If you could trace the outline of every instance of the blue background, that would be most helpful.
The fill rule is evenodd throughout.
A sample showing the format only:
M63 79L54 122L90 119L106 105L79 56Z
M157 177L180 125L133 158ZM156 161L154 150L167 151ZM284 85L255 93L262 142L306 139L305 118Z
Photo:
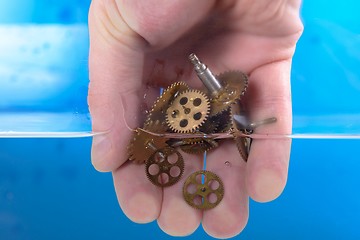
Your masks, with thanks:
M77 139L0 139L0 239L99 239L150 238L173 239L160 231L155 223L140 225L130 222L121 212L113 189L111 175L97 172L92 168L90 161L91 138L79 138ZM288 185L280 198L270 203L262 204L251 202L249 223L243 233L236 238L244 239L360 239L360 177L358 173L360 168L358 149L360 145L359 140L298 140L293 141ZM305 0L302 10L305 31L299 42L293 65L292 84L294 115L299 116L337 115L344 116L360 112L359 102L360 80L359 66L360 60L360 26L359 3L354 0L341 1L332 6L328 1L315 1ZM88 0L69 1L39 0L0 0L0 26L7 24L22 26L30 24L64 24L63 27L81 26L86 28ZM80 93L73 99L74 94L59 94L59 104L47 106L46 111L86 112L86 92L83 86L87 83L87 69L84 57L88 45L86 32L78 37L84 41L84 48L76 48L73 62L58 62L59 72L69 73L70 78L82 78L75 90ZM200 227L189 239L209 238ZM20 103L10 103L22 111L26 111L26 107ZM44 104L39 99L34 99L33 106ZM74 61L76 69L80 69L80 75L73 74ZM0 67L6 63L1 61L5 54L0 52ZM352 115L349 120L349 125L356 124ZM311 121L306 128L312 130ZM5 83L1 77L0 88ZM337 129L331 129L335 132L342 131ZM4 110L0 100L0 109ZM54 48L62 48L60 44ZM12 100L1 95L5 99Z

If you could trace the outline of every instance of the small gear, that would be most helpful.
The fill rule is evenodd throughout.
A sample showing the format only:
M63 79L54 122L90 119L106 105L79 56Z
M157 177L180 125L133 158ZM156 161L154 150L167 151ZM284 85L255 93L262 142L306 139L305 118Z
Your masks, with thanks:
M246 74L239 71L228 71L221 74L216 77L219 81L221 81L224 86L222 91L215 97L210 100L211 107L212 111L211 111L210 115L216 115L228 109L228 108L235 100L239 99L243 96L247 89L248 85L248 78Z
M201 127L207 118L210 110L209 101L208 97L200 91L196 90L188 90L179 94L174 100L170 106L166 111L166 121L168 125L174 132L183 133L189 133L194 131Z
M231 130L233 132L234 140L238 149L239 152L244 161L247 162L248 156L250 149L252 139L248 137L241 137L235 135L240 132L245 133L246 131L247 121L244 116L243 119L245 119L241 122L235 120L237 117L239 121L239 116L243 116L245 115L241 113L241 102L238 100L232 104L230 108Z
M166 109L169 107L171 103L179 94L180 93L189 89L188 85L184 82L176 82L167 87L163 92L158 98L153 105L152 109L149 112L144 124L144 128L148 130L148 125L152 123L160 123L164 125L165 125L165 119Z
M211 209L215 207L220 203L223 198L224 194L224 187L221 179L214 173L206 170L202 170L193 173L186 179L183 188L183 196L186 202L191 206L198 209L205 210Z
M133 137L128 146L128 159L135 162L139 164L141 164L147 161L150 156L158 149L164 148L165 147L169 145L166 142L168 139L151 134L140 128L137 128L134 132L134 133Z
M175 148L167 147L156 151L153 153L146 163L146 174L149 180L155 185L161 187L165 187L173 185L178 182L182 175L184 171L184 161L182 156Z
M250 151L250 147L251 145L252 139L248 137L234 137L234 142L235 140L236 145L241 156L244 161L247 162L248 156Z
M208 151L214 148L218 147L218 143L216 140L208 138L209 139L198 138L194 138L196 139L184 139L184 145L180 146L180 149L185 152L191 154L202 154L206 151Z

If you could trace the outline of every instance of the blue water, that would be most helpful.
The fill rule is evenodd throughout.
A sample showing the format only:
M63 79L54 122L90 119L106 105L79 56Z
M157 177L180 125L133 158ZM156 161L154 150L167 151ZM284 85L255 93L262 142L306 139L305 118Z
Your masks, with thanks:
M92 167L90 161L91 138L73 139L0 139L0 239L97 239L150 238L173 239L160 231L155 223L143 225L133 224L122 214L116 199L110 174L98 173ZM37 106L40 113L45 110L52 113L80 115L80 119L69 117L69 129L74 123L80 123L79 130L89 129L86 101L87 68L86 59L88 40L86 30L88 0L69 1L29 0L0 1L0 43L20 35L19 29L26 28L28 35L44 40L40 45L22 40L0 47L0 110L9 114L8 105L16 108L16 112L25 113ZM360 239L360 181L359 140L293 140L288 184L282 196L275 201L265 204L251 202L249 223L238 239ZM292 84L294 115L299 116L348 116L346 123L347 127L358 124L350 118L360 114L360 74L358 68L360 64L360 26L359 3L354 0L345 0L332 5L327 1L304 1L302 12L306 30L299 42L293 65ZM20 84L30 80L35 81L32 70L39 72L49 81L41 82L35 90L28 84ZM49 27L60 34L58 40L39 34ZM210 239L200 227L196 233L184 239ZM14 95L10 90L18 82L23 95ZM3 30L10 25L15 27L10 35L3 36ZM60 84L59 79L66 79L61 88L52 89L54 85L48 83ZM310 131L316 130L315 124L308 122L304 126ZM17 55L10 51L12 46L20 51ZM27 65L27 61L35 58L32 65ZM19 55L29 57L19 59ZM21 73L14 77L13 72Z

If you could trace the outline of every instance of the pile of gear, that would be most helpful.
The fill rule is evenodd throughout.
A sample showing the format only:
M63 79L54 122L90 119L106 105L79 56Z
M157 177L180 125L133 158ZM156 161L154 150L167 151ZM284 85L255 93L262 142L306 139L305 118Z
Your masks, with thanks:
M246 91L248 84L247 74L237 71L230 71L214 76L206 65L201 62L194 53L188 57L194 65L195 71L204 85L204 90L191 89L185 82L176 82L166 88L154 103L146 118L143 127L136 129L128 147L129 160L139 164L145 164L145 171L148 178L155 185L161 187L168 187L178 182L182 176L185 164L183 158L178 149L190 154L201 154L217 147L222 138L214 138L212 134L227 133L233 137L242 158L247 161L251 140L247 135L251 134L257 123L248 124L241 106L241 98ZM185 181L183 188L183 195L186 202L195 208L204 210L213 208L220 203L224 195L224 186L221 179L214 173L203 169L190 175ZM275 117L264 121L267 123L276 121Z

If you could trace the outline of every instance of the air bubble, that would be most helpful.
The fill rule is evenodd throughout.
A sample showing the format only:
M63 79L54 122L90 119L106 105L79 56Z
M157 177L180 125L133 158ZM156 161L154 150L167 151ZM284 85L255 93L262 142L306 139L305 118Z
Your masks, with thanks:
M227 160L224 164L228 167L231 167L231 163L228 161Z

